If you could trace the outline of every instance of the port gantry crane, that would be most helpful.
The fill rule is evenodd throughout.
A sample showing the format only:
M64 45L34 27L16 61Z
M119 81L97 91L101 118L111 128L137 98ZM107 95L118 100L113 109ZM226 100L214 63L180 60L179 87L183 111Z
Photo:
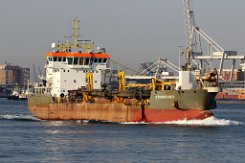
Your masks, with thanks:
M219 60L220 61L219 66L219 75L220 77L223 69L224 60L232 60L230 80L232 80L233 76L233 72L235 67L236 60L240 60L243 61L245 60L245 56L243 55L237 55L237 51L227 51L222 48L219 44L208 35L196 25L194 17L194 12L191 8L191 0L184 0L184 5L185 23L185 27L187 38L186 44L187 42L185 54L186 54L186 68L188 69L192 68L191 61L197 64L194 60L199 60L200 62L199 68L202 69L204 68L204 62L211 67L211 65L209 61L215 60ZM203 55L203 51L201 45L201 40L205 40L208 45L212 48L213 52L213 54L210 50L208 55Z

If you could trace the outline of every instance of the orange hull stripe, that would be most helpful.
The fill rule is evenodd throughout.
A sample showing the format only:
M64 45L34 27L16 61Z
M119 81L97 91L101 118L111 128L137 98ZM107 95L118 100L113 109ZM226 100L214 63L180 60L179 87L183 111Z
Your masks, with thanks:
M110 58L110 55L108 54L104 54L106 53L102 54L93 54L83 53L69 52L71 53L60 52L54 53L56 52L50 52L46 54L48 55L46 56L51 57L79 57L94 58Z

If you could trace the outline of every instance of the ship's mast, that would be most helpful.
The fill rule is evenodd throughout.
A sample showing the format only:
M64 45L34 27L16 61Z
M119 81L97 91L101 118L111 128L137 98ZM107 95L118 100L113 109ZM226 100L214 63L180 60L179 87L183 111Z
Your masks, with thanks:
M78 42L79 33L78 35L79 27L78 25L79 23L78 17L74 17L76 18L73 20L73 29L74 35L73 33L74 41L73 46L74 48L78 48L79 47Z
M79 31L80 27L79 29L79 24L80 20L79 22L78 17L75 17L74 21L73 19L73 38L74 36L73 48L82 48L86 49L89 54L94 46L94 43L89 40L79 40L82 41L80 44L78 43Z
M84 49L88 52L86 53L91 53L91 52L94 47L94 43L90 40L78 40L79 36L79 22L78 17L75 17L72 23L73 23L73 43L71 42L70 44L69 39L71 37L66 36L65 39L66 37L66 42L64 43L60 43L58 42L57 44L53 43L52 46L52 48L57 48L62 51L70 51L72 47L73 48L75 49L80 48Z

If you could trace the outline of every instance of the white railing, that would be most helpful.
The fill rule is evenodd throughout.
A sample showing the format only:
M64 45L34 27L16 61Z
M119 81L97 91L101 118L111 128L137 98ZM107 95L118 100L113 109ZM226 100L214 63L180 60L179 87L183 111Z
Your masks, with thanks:
M50 94L52 88L50 87L40 86L36 86L38 87L34 87L34 93L37 94Z

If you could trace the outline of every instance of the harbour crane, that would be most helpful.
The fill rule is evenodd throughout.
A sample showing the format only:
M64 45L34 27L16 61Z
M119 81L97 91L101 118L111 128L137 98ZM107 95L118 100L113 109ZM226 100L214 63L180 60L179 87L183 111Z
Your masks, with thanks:
M191 0L184 0L184 8L185 24L185 28L187 39L186 44L187 42L186 48L186 52L185 50L186 57L187 65L186 65L188 69L191 68L191 54L193 53L196 43L196 34L194 37L193 34L192 29L196 26L194 16L194 12L191 8Z
M243 55L237 55L237 51L227 51L225 50L213 39L201 29L197 26L195 20L194 16L194 12L191 7L191 0L184 0L184 4L185 24L185 28L187 37L186 44L187 42L186 48L186 52L185 50L187 64L186 65L186 69L191 69L192 65L191 66L191 61L195 62L195 60L200 60L200 64L199 68L202 69L204 68L204 62L210 65L210 63L206 60L218 60L220 61L219 66L219 75L220 77L222 72L224 61L225 60L232 60L232 65L231 70L230 81L233 77L233 73L235 66L236 60L241 59L239 60L244 60L245 56ZM212 47L213 52L208 55L204 55L203 52L201 45L201 39L205 40L208 45Z

